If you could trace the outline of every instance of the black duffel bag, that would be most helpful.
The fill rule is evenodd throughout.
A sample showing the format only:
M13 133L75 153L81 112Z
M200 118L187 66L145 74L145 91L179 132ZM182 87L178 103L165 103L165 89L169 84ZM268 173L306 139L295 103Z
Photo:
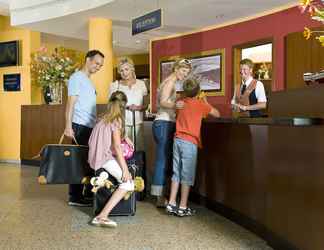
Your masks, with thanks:
M46 144L42 149L39 155L41 157L39 174L38 181L41 184L84 184L88 183L93 171L90 167L88 163L88 146L79 145L74 137L73 139L76 145L70 144L61 144L64 138L64 134L63 134L58 144Z

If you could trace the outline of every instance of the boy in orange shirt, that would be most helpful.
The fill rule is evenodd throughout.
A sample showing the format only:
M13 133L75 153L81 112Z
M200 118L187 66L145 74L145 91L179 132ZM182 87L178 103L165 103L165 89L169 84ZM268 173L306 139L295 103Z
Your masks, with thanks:
M177 110L176 129L173 148L173 174L172 178L170 198L166 209L167 213L177 215L181 217L193 215L195 211L187 206L190 188L194 183L197 159L198 148L201 144L200 136L201 120L209 115L216 117L220 116L219 111L208 104L206 99L200 100L197 95L200 93L200 87L198 81L194 79L188 79L183 84L183 88L185 97L183 100L184 104L183 108ZM181 182L181 198L179 206L177 208L176 199L180 184Z

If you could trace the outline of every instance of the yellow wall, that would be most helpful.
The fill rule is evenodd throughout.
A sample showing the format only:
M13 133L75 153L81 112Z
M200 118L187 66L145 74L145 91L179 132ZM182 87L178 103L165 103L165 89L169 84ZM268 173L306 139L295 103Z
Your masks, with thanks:
M21 113L21 105L31 104L31 90L30 67L30 56L31 52L40 46L40 34L36 32L32 32L28 30L10 27L8 18L0 16L0 42L4 41L17 40L21 40L21 66L0 68L0 80L1 84L0 89L0 122L1 126L0 133L0 160L20 160L20 135ZM10 73L21 73L21 92L4 92L3 87L3 75Z

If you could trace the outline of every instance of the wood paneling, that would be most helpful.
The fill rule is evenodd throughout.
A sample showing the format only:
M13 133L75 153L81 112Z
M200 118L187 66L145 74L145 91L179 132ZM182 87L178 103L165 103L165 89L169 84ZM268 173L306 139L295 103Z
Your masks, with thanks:
M306 86L303 78L303 74L307 72L317 72L324 69L324 47L321 46L318 40L317 41L313 35L309 40L304 39L302 32L296 32L287 35L285 39L286 63L286 89L302 88ZM314 30L324 30L324 28L317 28Z
M53 143L58 143L60 138L64 131L65 125L65 105L23 105L21 109L21 149L20 158L24 160L31 160L33 156L37 155L41 149L43 145ZM105 109L106 105L97 105L97 112L99 116ZM66 139L67 143L70 140Z
M323 103L324 89L324 84L320 84L322 85L306 86L304 88L292 89L285 91L276 92L272 92L269 98L269 116L272 117L324 117L324 107Z

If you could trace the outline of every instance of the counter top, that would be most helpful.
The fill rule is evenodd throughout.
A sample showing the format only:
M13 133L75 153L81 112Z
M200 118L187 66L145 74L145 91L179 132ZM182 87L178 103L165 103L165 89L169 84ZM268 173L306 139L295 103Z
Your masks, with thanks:
M307 126L324 125L324 118L314 117L272 117L250 118L238 118L226 117L216 118L208 117L208 118L204 120L204 122L211 123L243 124L252 125L266 125L289 126ZM154 121L154 117L145 117L144 121Z
M268 125L289 126L306 126L323 125L324 123L324 119L322 118L318 118L296 117L273 117L251 118L226 118L220 117L222 118L208 118L204 121L210 123L227 123L238 124L259 125Z

